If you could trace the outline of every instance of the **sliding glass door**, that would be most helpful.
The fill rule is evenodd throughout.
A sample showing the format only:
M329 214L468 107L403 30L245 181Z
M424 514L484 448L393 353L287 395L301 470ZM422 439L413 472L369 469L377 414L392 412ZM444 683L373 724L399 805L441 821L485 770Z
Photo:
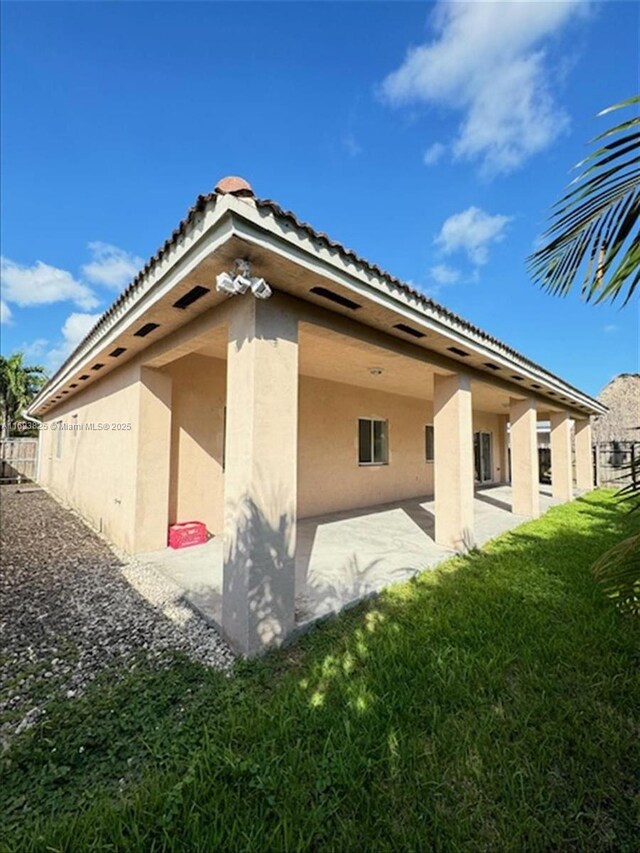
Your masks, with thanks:
M477 482L487 482L493 480L492 467L492 433L479 431L474 434L474 452L475 478Z

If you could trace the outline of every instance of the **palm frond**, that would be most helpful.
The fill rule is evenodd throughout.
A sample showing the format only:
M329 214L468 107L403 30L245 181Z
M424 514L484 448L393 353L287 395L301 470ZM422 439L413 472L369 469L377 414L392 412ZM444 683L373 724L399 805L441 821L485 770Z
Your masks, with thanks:
M552 294L566 295L582 273L581 293L587 301L613 301L621 296L625 305L633 294L640 280L640 117L637 116L599 134L594 141L610 140L576 165L584 170L569 186L566 193L554 207L551 224L543 236L545 243L529 257L528 264L532 277ZM640 96L635 96L602 111L601 115L640 104Z
M640 533L626 539L606 552L593 566L593 574L607 596L613 599L623 612L640 615Z

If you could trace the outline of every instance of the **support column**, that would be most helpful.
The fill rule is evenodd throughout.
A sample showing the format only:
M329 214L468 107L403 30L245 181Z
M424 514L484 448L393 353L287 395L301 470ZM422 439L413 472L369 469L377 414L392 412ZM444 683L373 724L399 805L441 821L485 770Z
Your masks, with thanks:
M501 473L500 482L507 485L510 481L510 471L509 436L509 415L504 415L500 417L501 427L501 444L502 448L501 463Z
M512 513L519 515L535 517L540 515L539 496L539 471L537 441L537 415L535 402L531 397L521 400L513 398L510 401L510 423L512 490Z
M230 320L227 359L227 397L225 471L225 513L222 628L232 645L243 654L251 656L283 642L295 624L295 561L297 493L298 353L298 321L291 313L278 307L277 296L263 302L248 295L237 298Z
M594 484L593 465L592 434L590 419L579 419L575 421L575 445L576 467L576 484L578 489L585 490L591 490Z
M140 368L137 434L136 487L133 537L134 553L157 550L167 547L168 530L169 477L171 444L171 377L160 370L144 366Z
M435 374L434 379L434 481L435 503L435 537L438 544L461 551L470 549L475 544L474 525L474 481L472 403L470 381L468 376L461 374L443 376Z
M551 412L550 418L551 461L552 491L553 498L562 501L570 501L573 497L573 481L571 435L571 418L565 412Z

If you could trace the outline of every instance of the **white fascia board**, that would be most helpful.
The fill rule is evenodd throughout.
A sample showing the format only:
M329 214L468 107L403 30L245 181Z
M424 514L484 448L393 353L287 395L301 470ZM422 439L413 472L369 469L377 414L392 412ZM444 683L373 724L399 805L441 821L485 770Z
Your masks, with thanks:
M71 361L62 365L45 389L32 402L27 410L28 414L37 409L42 402L59 391L77 371L93 360L98 352L116 341L126 328L135 323L213 251L232 236L231 220L228 215L228 196L220 196L211 210L205 210L202 217L178 245L169 249L165 255L148 274L145 281L132 291L94 334L87 337Z
M366 275L361 267L353 262L335 261L339 256L338 251L315 246L312 240L295 232L295 240L278 229L268 226L266 217L262 217L246 204L241 207L234 206L233 226L234 234L264 249L289 258L309 270L341 285L363 300L375 303L392 311L400 318L408 320L428 331L440 333L484 358L490 359L505 368L518 373L538 384L542 384L568 398L566 402L556 401L559 406L572 402L588 406L592 410L606 411L606 407L581 392L577 391L543 369L537 370L525 361L511 355L467 328L462 324L425 305L396 286L370 273ZM522 388L520 394L531 390Z
M607 408L588 396L578 392L544 370L537 370L471 330L465 324L445 315L435 307L430 307L392 282L373 273L351 259L347 260L341 250L321 245L297 228L282 229L273 213L262 215L253 202L222 194L191 224L186 234L170 247L162 258L94 333L90 334L70 360L54 375L53 380L32 402L26 412L31 413L47 398L57 393L76 372L93 359L98 352L115 341L125 329L137 321L203 260L233 235L287 258L315 273L342 285L363 300L372 302L392 311L400 318L408 320L426 330L442 334L484 358L489 358L507 369L513 370L538 383L542 383L568 398L598 411L605 412Z

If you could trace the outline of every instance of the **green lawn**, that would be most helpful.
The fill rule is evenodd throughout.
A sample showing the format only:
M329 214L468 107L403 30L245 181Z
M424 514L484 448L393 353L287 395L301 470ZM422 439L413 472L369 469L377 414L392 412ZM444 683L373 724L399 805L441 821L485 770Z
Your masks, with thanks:
M2 849L17 850L426 850L638 850L640 620L621 616L591 580L590 562L637 524L616 505L609 492L596 492L500 538L490 546L398 586L307 636L297 646L257 663L239 665L231 678L178 658L163 672L144 662L122 680L108 675L83 700L50 706L46 722L17 739L5 763L5 813Z

